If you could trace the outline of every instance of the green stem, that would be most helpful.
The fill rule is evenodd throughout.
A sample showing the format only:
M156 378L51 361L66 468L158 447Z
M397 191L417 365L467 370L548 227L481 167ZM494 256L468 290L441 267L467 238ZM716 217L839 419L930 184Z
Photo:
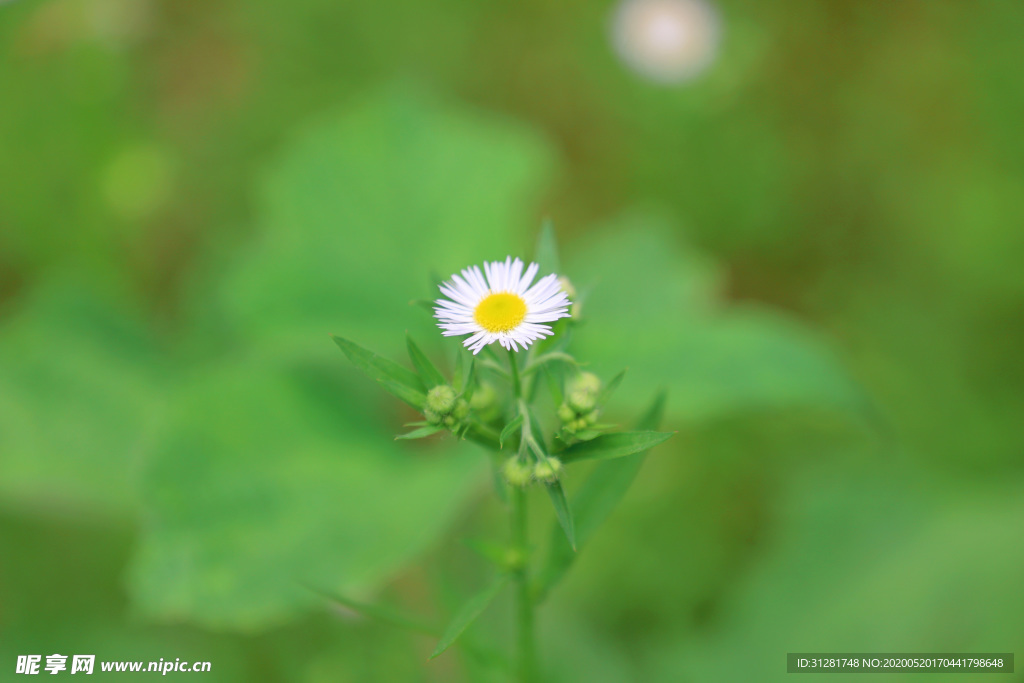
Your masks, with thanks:
M522 555L522 563L514 570L517 625L518 657L518 676L520 683L532 683L536 678L536 657L534 641L534 622L532 597L530 593L527 568L527 521L526 490L521 487L515 487L512 497L512 544Z
M514 398L517 404L522 395L522 390L520 376L515 352L508 350L509 357L510 371Z
M527 501L526 492L523 487L513 487L510 507L512 544L522 559L514 569L516 604L518 663L517 670L520 683L533 683L536 679L536 656L534 638L534 627L533 602L529 585L528 566L529 562L527 532ZM522 387L515 353L509 350L510 372L514 399L518 410L522 411ZM529 416L524 414L524 434Z

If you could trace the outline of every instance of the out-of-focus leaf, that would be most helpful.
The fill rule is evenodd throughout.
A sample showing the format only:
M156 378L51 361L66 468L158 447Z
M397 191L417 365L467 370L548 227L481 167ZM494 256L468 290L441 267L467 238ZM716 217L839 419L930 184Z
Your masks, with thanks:
M642 406L651 387L666 386L672 394L672 414L691 420L705 420L747 410L805 406L855 411L864 408L864 397L825 344L800 324L762 307L749 305L725 307L718 293L720 277L717 271L685 247L668 223L644 214L625 215L576 250L569 272L581 282L593 282L596 290L585 306L586 333L578 336L575 351L598 369L619 366L625 359L630 365L631 382L617 393L625 405Z
M577 549L571 547L559 527L552 529L547 557L533 588L534 593L539 600L562 578L577 556L577 550L582 549L597 529L621 500L636 477L646 457L646 453L642 452L629 457L603 461L596 465L572 501L575 522ZM660 424L665 410L666 392L659 392L649 408L636 424L639 429L656 429Z
M258 189L259 239L243 253L216 288L216 305L226 327L243 331L248 339L285 341L309 349L317 336L344 323L347 335L383 348L394 332L422 319L405 305L412 297L435 294L424 290L432 269L448 274L480 260L482 253L512 253L515 237L531 225L534 203L552 174L553 158L540 138L527 128L480 111L450 106L411 86L396 83L355 99L342 111L319 117L315 124L299 131L278 161L264 175Z
M423 383L417 375L403 367L344 338L331 334L333 339L351 361L361 370L390 392L413 407L422 410L425 400Z
M439 432L444 431L444 427L433 425L424 425L410 432L395 437L396 440L412 440L421 439L430 436Z
M467 601L457 614L453 617L432 654L428 657L432 659L438 656L454 643L470 624L477 619L484 610L493 600L509 581L511 576L506 573L501 573L485 588Z
M145 531L130 565L129 588L137 609L153 618L193 621L220 628L261 629L309 610L312 597L295 583L300 580L348 595L377 588L444 530L474 481L483 474L478 455L460 447L443 458L408 457L407 448L383 437L387 426L376 424L359 396L345 393L343 385L310 388L289 359L238 356L232 363L206 369L189 380L174 397L171 416L153 460L145 472L143 493L147 504ZM307 371L317 382L330 377L331 365L326 362Z
M604 406L614 393L623 380L628 369L623 369L612 378L600 391L597 401L598 405Z
M553 223L550 219L545 219L539 232L535 251L534 260L539 266L539 274L543 276L552 273L562 274L556 238Z
M672 437L675 432L642 431L644 432L623 432L601 435L589 441L574 444L569 446L559 454L560 459L566 464L582 460L619 458L648 450Z
M422 380L424 385L428 390L437 386L447 384L447 382L443 376L430 360L419 348L415 343L411 335L407 333L407 346L409 355Z
M822 652L842 645L852 651L942 652L954 646L968 652L1011 651L1024 634L1020 616L1024 607L1024 591L1019 580L1024 548L1018 541L1024 524L1024 506L1016 488L963 486L964 480L948 483L958 494L922 481L919 473L875 466L865 473L834 467L805 472L791 479L771 545L763 550L759 562L720 607L717 627L695 639L692 631L667 643L657 662L658 679L716 681L757 680L790 680L778 666L778 653L798 642L809 651ZM745 657L723 659L723 654L745 646ZM894 681L915 681L920 674L892 675Z
M0 498L7 503L60 511L121 513L133 511L138 500L136 474L163 407L163 378L154 342L137 322L131 306L79 282L56 281L40 287L15 306L0 328Z
M503 449L504 442L508 439L522 426L523 420L523 415L520 413L508 423L504 427L499 437L499 444Z

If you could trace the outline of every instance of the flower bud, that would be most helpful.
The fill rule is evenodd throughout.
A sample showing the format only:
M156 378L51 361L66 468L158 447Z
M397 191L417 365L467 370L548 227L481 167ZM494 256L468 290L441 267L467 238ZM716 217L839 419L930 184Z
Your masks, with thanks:
M581 316L582 310L582 306L578 299L577 291L568 277L564 276L560 276L558 280L560 286L562 290L567 296L572 303L570 314L571 318L577 320Z
M510 485L514 486L523 487L530 483L533 475L532 468L517 456L514 456L506 461L502 468L502 473L504 478Z
M427 421L431 424L436 425L440 425L444 417L444 416L434 411L428 407L424 409L423 413Z
M569 406L575 413L582 414L587 413L594 409L596 405L596 395L592 392L581 390L576 390L569 394L567 401Z
M458 421L462 421L468 416L470 409L469 403L460 397L456 402L451 415Z
M497 395L493 387L488 383L481 383L474 392L470 401L470 405L473 410L481 414L485 413L496 405L497 399Z
M577 298L577 292L570 279L566 276L563 275L558 277L558 283L562 290L571 301Z
M448 415L443 418L443 422L444 426L450 429L454 428L458 423L458 422L453 415Z
M572 381L569 392L582 391L597 394L601 388L601 381L595 374L588 372L580 372Z
M576 418L576 414L566 403L562 403L557 410L557 417L564 423L568 423Z
M433 388L428 392L426 400L426 408L442 415L446 415L451 412L455 405L456 401L456 393L452 387L447 385L441 385Z
M561 461L557 458L553 457L548 457L534 465L533 475L537 480L552 483L558 480L563 468Z

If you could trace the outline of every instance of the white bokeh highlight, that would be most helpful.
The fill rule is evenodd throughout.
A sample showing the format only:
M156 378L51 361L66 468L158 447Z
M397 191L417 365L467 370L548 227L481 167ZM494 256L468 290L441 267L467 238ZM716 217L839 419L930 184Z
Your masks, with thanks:
M643 77L657 82L669 84L682 83L697 77L713 63L717 55L720 38L720 21L716 9L704 0L623 0L614 12L612 27L612 38L615 49L626 64Z

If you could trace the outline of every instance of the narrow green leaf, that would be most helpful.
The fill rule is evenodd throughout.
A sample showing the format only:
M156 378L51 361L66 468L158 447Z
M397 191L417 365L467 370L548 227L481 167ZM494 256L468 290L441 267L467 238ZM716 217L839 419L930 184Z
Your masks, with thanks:
M565 537L574 552L576 549L576 543L574 523L568 500L561 482L556 480L554 483L548 484L545 487L553 504L559 524L565 535Z
M465 385L465 355L460 344L460 346L456 352L455 366L453 373L453 378L452 385L457 393L462 393Z
M424 393L410 388L406 385L390 379L378 379L377 382L386 390L418 410L422 410L426 400L426 397Z
M408 440L421 439L432 435L444 430L444 427L433 425L426 425L418 428L408 433L395 437L396 440Z
M601 435L589 441L573 444L560 453L559 457L567 464L573 462L590 459L607 459L623 457L647 450L665 441L672 436L675 432L642 431L644 432L621 432Z
M436 303L433 301L425 299L414 299L409 302L409 305L419 307L433 314L435 310Z
M576 525L577 548L582 548L621 500L634 480L646 458L646 453L639 453L632 456L602 461L596 464L587 480L583 484L572 501ZM569 544L560 528L555 527L550 534L550 547L545 564L539 573L535 586L535 595L540 599L561 579L577 556ZM665 392L659 392L647 411L637 423L637 427L643 429L655 429L661 424L666 400Z
M537 241L534 258L540 267L539 274L543 276L552 273L561 274L561 269L556 238L554 230L553 223L550 218L546 218L543 222Z
M424 387L418 376L411 371L342 337L331 335L332 338L353 364L396 396L417 409L421 409L425 400Z
M600 392L597 400L598 406L604 406L621 383L626 373L627 369L624 369L616 375L613 378Z
M464 383L464 387L461 392L467 401L472 398L475 391L475 387L474 383L475 375L476 360L474 356L470 356L469 361L468 369Z
M424 353L419 348L415 343L410 334L407 333L407 347L410 358L422 379L425 386L428 389L447 383L444 377Z
M375 619L411 631L436 636L438 630L425 621L417 617L405 614L391 607L360 602L310 586L306 586L312 591L329 601L343 606L368 618Z
M467 601L451 621L441 637L439 643L428 659L434 659L452 645L473 621L475 621L508 582L511 577L507 574L503 573L496 576L492 583Z
M502 449L505 442L509 438L522 426L523 420L523 415L520 413L504 427L499 437L499 444Z

